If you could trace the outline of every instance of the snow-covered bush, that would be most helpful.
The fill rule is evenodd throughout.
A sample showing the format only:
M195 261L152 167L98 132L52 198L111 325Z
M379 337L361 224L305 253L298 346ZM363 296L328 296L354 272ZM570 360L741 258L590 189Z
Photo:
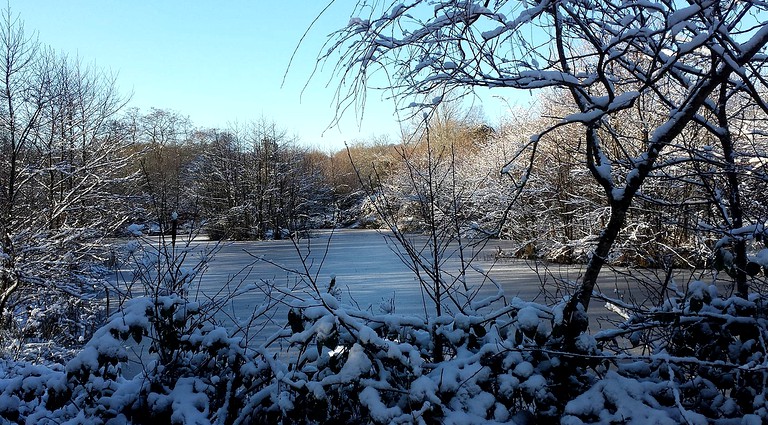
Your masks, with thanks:
M126 285L118 310L73 357L62 365L40 366L9 362L0 369L0 418L7 421L33 423L43 421L83 423L233 423L240 415L246 399L264 385L272 382L272 368L257 351L247 349L244 341L219 324L216 314L222 307L213 300L197 301L188 297L190 282L206 267L207 258L203 257L194 266L186 267L188 246L178 246L162 239L156 248L135 249L132 254L137 263L136 282ZM145 294L131 298L130 292Z
M243 404L242 390L255 388L263 378L258 376L264 368L247 359L244 346L239 339L230 337L227 330L201 319L198 306L176 295L153 298L140 298L129 301L105 326L101 328L81 351L64 366L36 367L18 364L6 370L0 395L0 417L6 420L31 423L44 419L56 421L85 421L89 423L209 423L217 419L223 423L232 423Z
M594 339L584 336L577 345L579 352L564 356L554 350L547 350L555 311L545 306L514 299L505 307L471 315L440 316L427 320L417 317L386 314L378 315L340 305L336 299L325 294L318 300L293 307L288 316L291 348L288 372L279 376L272 389L271 404L260 404L261 415L298 423L325 423L335 421L362 423L475 423L523 421L527 418L554 419L563 410L566 393L574 397L598 379L593 370L601 366ZM446 359L438 363L432 362L434 346L433 334L441 335Z
M480 302L474 313L424 318L391 314L376 314L347 306L329 292L294 303L287 315L285 328L268 339L269 346L250 347L207 315L203 306L177 294L132 299L123 306L74 358L61 367L4 362L0 379L0 418L13 422L48 420L102 423L257 423L531 423L732 423L736 420L758 423L768 418L766 396L765 298L756 296L748 299L721 297L714 287L694 282L685 294L644 315L635 315L617 329L596 334L582 333L567 343L552 331L562 319L564 303L549 307L515 298L499 309ZM442 362L433 362L434 334L441 335L445 356Z
M606 423L618 420L633 423L764 423L768 417L766 398L768 372L764 366L768 348L764 342L768 326L765 297L754 293L748 300L734 296L721 296L716 287L702 282L692 282L684 293L668 300L664 305L641 314L635 314L617 329L604 331L595 336L598 340L611 342L611 346L630 345L616 355L604 357L612 363L611 371L588 391L567 404L564 414L571 415L565 423Z

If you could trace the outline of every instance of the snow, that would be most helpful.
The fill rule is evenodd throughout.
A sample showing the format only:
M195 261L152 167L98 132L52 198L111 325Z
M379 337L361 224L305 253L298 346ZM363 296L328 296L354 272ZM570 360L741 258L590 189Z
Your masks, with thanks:
M584 417L598 417L598 423L621 423L629 425L642 425L646 424L671 425L679 423L677 417L668 409L663 408L657 401L647 394L659 391L666 384L644 383L623 377L610 370L606 377L602 379L587 392L567 403L562 424L570 425L583 424L582 420L571 417L577 415ZM604 409L606 405L614 406L612 410Z
M536 331L539 325L540 321L537 310L536 308L529 306L525 307L518 311L517 315L517 319L518 325L522 330L527 331Z
M601 179L608 182L612 181L612 167L610 159L599 149L597 152L598 157L598 161L594 165L597 172ZM623 198L623 193L620 194ZM617 193L615 196L620 196ZM618 197L614 199L619 199Z
M679 9L673 12L668 16L667 23L667 27L673 27L677 25L682 22L690 20L693 16L702 11L702 6L698 4L695 4Z
M170 419L175 423L180 423L194 425L198 425L209 424L209 401L207 396L201 392L204 388L199 388L200 382L198 378L190 377L186 377L178 380L170 394L168 396L173 412Z
M382 402L378 391L371 387L365 387L360 393L359 397L361 402L370 412L372 419L378 423L391 423L393 419L401 415L402 411L397 407L388 407Z
M493 30L487 31L482 32L481 35L485 40L489 40L497 37L509 29L505 25L501 25Z
M528 378L533 374L535 369L532 364L526 361L523 361L516 365L512 373L516 376L524 380Z
M496 399L492 394L483 391L478 394L475 394L468 402L468 412L476 417L484 418L489 410L494 406Z
M768 248L765 248L761 250L754 256L754 261L761 265L762 267L767 268L768 268Z
M537 374L531 376L527 379L521 383L520 387L531 397L535 399L541 400L546 397L546 393L547 381L542 375Z
M349 28L350 27L354 27L358 26L363 27L367 27L369 26L369 22L368 20L364 20L358 17L351 17L348 23Z
M126 231L132 236L142 236L143 234L144 225L136 224L135 223L128 226L127 225Z
M519 379L513 376L506 374L504 374L499 377L500 384L499 387L499 393L504 396L510 398L514 396L515 392L519 387L520 383Z
M518 77L521 88L529 88L527 89L550 87L557 84L570 85L579 85L579 80L575 76L558 71L530 70L520 72Z
M759 425L763 424L763 422L759 415L753 414L746 414L742 419L740 425Z
M768 26L762 25L750 39L740 44L740 49L739 49L742 55L757 55L759 49L764 47L768 38ZM738 68L740 73L745 74L742 68Z
M409 398L414 401L424 400L428 400L432 403L438 405L442 402L436 394L438 391L438 386L432 378L425 376L421 376L411 383Z
M695 50L700 47L711 38L708 33L702 32L697 34L689 41L678 45L678 54L685 54Z
M338 309L339 305L338 301L334 295L330 293L322 293L320 295L323 301L326 306L332 309Z
M372 364L361 345L357 344L354 344L348 354L347 359L337 377L344 382L353 381L363 375L367 375L371 370Z

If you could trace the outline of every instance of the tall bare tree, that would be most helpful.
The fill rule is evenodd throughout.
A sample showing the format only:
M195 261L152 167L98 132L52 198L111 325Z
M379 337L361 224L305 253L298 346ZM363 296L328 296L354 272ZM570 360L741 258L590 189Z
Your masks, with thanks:
M335 33L319 60L334 61L341 79L339 111L362 95L370 75L383 68L393 77L391 90L405 102L431 106L453 97L459 97L477 87L529 89L557 88L568 94L578 110L531 139L534 146L542 136L564 125L579 125L583 132L582 159L603 191L611 216L598 238L579 287L566 310L563 330L571 336L586 328L582 312L588 308L597 279L626 220L630 206L650 175L660 168L659 158L689 126L703 126L702 113L725 84L741 87L758 105L765 105L757 86L763 85L765 47L768 42L768 5L761 2L711 2L695 0L684 4L664 1L650 6L644 1L554 2L416 1L406 3L358 2L348 25ZM646 136L634 151L617 127L621 112L652 99L664 118L660 121L643 123ZM744 286L737 291L746 297ZM713 124L723 131L723 123Z
M126 149L130 142L115 127L116 115L126 100L117 92L114 77L57 54L41 45L24 31L23 23L5 9L0 26L0 96L1 100L0 127L3 148L0 154L0 173L2 184L0 223L0 309L4 319L23 320L8 314L16 303L26 303L30 308L23 311L54 309L52 299L78 299L84 292L93 291L93 269L88 265L101 260L95 241L112 231L124 220L122 199L112 196L116 188L131 178L126 169L131 155ZM53 335L60 331L54 328L32 333ZM77 331L62 332L58 335L76 337Z

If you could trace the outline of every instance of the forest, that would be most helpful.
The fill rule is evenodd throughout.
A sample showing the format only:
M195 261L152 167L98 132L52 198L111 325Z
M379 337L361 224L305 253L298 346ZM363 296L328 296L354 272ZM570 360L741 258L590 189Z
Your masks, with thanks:
M132 109L113 75L59 53L37 41L9 11L0 22L0 418L7 423L633 423L758 424L768 421L768 314L765 291L768 274L768 109L766 79L768 5L761 2L535 1L414 1L408 4L359 2L350 10L352 18L331 36L318 61L336 68L339 87L335 101L339 112L357 106L371 74L386 68L392 83L387 89L411 115L402 140L354 140L338 153L308 147L267 117L230 128L199 128L179 111ZM372 311L346 302L335 282L320 282L301 248L314 229L379 228L396 244L432 309L422 317ZM261 281L217 296L200 295L193 285L216 255L195 259L186 247L199 236L222 241L285 239L295 241L300 263L294 287ZM514 249L497 254L541 264L584 264L579 280L553 283L543 304L503 294L480 300L467 277L486 273L473 265L475 249L495 240L510 240ZM477 88L526 90L535 94L530 108L512 108L502 122L492 123L466 101ZM595 285L599 274L612 270L644 286L646 299L623 299ZM233 328L222 315L229 300L250 291L264 294L264 303ZM586 311L596 299L625 319L610 330L592 331ZM283 329L252 345L250 322L277 313ZM129 288L108 279L117 264L132 264L135 280ZM676 269L690 270L690 280L678 282L670 277ZM460 257L459 270L446 270L446 257Z

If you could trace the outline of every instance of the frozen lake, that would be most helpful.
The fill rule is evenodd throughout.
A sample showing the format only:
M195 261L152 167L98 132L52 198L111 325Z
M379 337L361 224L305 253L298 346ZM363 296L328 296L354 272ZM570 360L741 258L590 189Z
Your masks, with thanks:
M300 240L296 246L291 240L267 241L227 242L219 244L206 269L193 286L193 296L222 300L239 289L249 288L228 300L223 309L228 323L245 323L266 301L269 293L272 299L280 298L287 303L305 295L314 280L320 290L325 291L334 276L342 304L381 313L380 304L394 306L394 313L423 316L435 313L416 276L396 253L402 251L398 244L384 233L373 230L314 231L312 237ZM546 269L524 260L497 257L496 253L511 246L508 241L490 240L484 248L465 248L464 257L476 256L471 265L485 272L467 271L467 287L479 299L496 294L498 289L489 279L502 288L507 299L514 297L550 305L565 293L557 288L559 279L574 281L580 277L583 266L551 266ZM276 303L270 314L261 315L251 323L259 336L249 333L249 337L262 338L284 326L287 320L287 309L284 303ZM616 297L627 294L627 288L638 285L606 269L598 285L604 293ZM606 310L602 301L594 300L590 307L591 326L595 331L603 326L602 318L618 319L617 315ZM203 251L210 250L217 244L207 241L192 241L186 267L191 266ZM443 268L448 274L458 275L459 261L456 246L446 252ZM636 289L633 294L637 297L647 297ZM422 237L416 237L416 246L424 242Z

